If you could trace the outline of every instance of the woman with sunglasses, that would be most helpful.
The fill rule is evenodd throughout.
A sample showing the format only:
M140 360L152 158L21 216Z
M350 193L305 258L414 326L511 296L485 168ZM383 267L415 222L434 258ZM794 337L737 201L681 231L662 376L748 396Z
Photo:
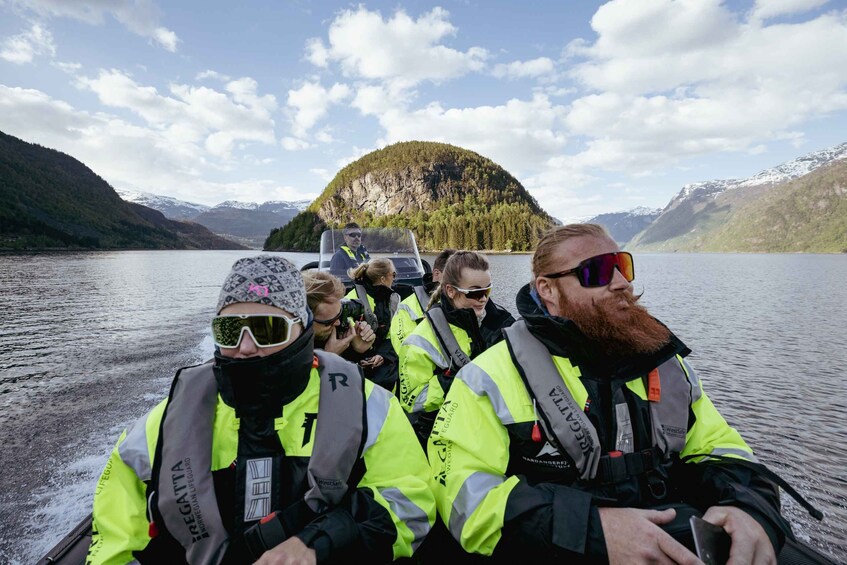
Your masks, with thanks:
M397 382L397 358L388 335L392 318L400 303L400 296L391 288L397 275L393 262L386 258L376 258L349 270L348 274L354 282L354 287L344 298L357 300L363 306L364 312L362 319L370 324L376 335L371 352L360 363L366 378L393 392Z
M97 485L93 508L93 537L86 563L315 563L342 562L387 563L413 554L435 521L434 497L428 485L429 468L404 413L393 395L362 378L359 368L334 354L313 349L313 327L302 276L294 265L280 256L264 255L237 260L223 284L210 330L217 349L213 360L178 371L167 398L123 433Z
M502 339L501 329L510 325L515 321L512 315L490 299L492 285L488 261L483 255L472 251L458 251L447 260L438 286L433 293L424 319L404 341L400 349L400 402L409 415L424 447L437 411L440 407L456 373L463 365Z

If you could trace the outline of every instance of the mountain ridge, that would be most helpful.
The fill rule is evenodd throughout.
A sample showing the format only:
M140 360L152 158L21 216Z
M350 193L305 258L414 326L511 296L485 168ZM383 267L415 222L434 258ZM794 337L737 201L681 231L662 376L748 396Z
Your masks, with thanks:
M847 169L838 166L847 162L847 143L841 143L831 147L808 153L746 178L704 181L685 185L671 200L654 221L631 239L627 246L631 250L668 252L685 251L758 251L763 252L786 249L803 252L838 252L847 247L847 228L841 237L834 235L824 244L822 240L806 237L803 241L816 241L824 247L808 246L798 241L796 245L774 241L767 233L773 229L761 222L761 214L774 217L775 212L767 204L782 194L785 202L793 202L795 207L785 211L791 218L786 219L796 229L783 232L785 238L805 231L804 225L815 226L827 233L838 228L840 220L847 224L847 212L841 212L842 195L838 188L840 182L847 182ZM804 199L801 194L797 194L795 200L784 195L807 189L813 185L821 197L835 212L835 216L822 209L810 212L802 211L797 208ZM824 175L833 186L829 188L821 188L813 182L809 184L802 179L814 179ZM745 223L758 225L762 233L754 234L747 228L738 227ZM744 234L744 239L733 242L728 233Z
M125 202L106 181L81 162L64 153L27 142L0 131L0 201L4 204L0 209L0 248L13 250L28 249L245 249L240 245L215 235L200 225L188 225L165 218L160 212L140 205Z

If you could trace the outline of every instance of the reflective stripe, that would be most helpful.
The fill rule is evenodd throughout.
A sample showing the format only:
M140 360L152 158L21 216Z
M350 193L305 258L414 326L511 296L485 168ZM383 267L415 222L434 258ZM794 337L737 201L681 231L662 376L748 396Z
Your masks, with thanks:
M515 420L508 408L504 398L499 388L491 377L482 369L477 365L473 363L464 367L457 373L456 378L462 380L468 387L473 392L478 396L487 396L498 417L503 425L509 425L515 423Z
M414 405L411 412L423 412L428 398L429 383L426 383L421 390L416 398Z
M740 457L743 459L754 462L758 462L757 458L756 458L752 452L745 450L737 448L713 448L710 454L721 456L731 455L735 455Z
M386 389L376 386L372 391L366 402L367 422L367 439L363 451L364 452L375 444L380 433L386 421L390 405L390 394Z
M404 303L401 303L398 307L398 312L402 311L408 314L412 321L415 321L422 317L422 316L413 311L411 307Z
M453 502L449 520L448 528L455 539L460 540L465 524L472 514L481 503L489 492L505 482L506 477L479 472L475 472L466 479Z
M438 345L442 348L442 352L445 358L449 356L450 362L450 369L457 371L463 367L470 363L470 357L463 351L451 329L450 326L440 305L435 305L424 313L435 335Z
M683 357L682 361L683 369L687 376L692 388L691 393L691 404L695 403L702 395L700 379L693 369Z
M442 369L446 369L449 366L447 361L439 349L428 340L419 334L412 334L404 340L403 344L417 347L423 350L429 357L435 365Z
M146 427L148 415L145 415L134 422L128 430L124 439L118 448L119 455L122 461L130 467L141 481L146 481L150 480L152 472L152 467L149 455L149 449L147 440Z
M395 487L385 487L378 490L382 496L386 499L395 515L411 530L415 537L412 543L413 551L420 545L430 530L429 520L426 512L411 500L401 491Z

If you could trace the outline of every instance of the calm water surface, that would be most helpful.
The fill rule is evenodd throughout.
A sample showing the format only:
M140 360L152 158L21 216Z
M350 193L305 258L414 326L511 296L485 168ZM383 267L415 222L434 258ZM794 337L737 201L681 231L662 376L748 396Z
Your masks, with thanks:
M256 251L127 251L123 252L0 255L0 443L0 563L30 563L37 560L89 511L94 484L121 429L164 397L176 368L208 359L213 347L207 330L220 285L235 260ZM847 398L847 255L798 255L650 254L636 256L636 292L644 291L643 303L694 350L689 359L703 380L706 391L727 420L738 429L763 461L801 492L827 515L822 523L814 520L785 494L784 507L798 537L841 562L847 561ZM529 255L491 255L494 300L515 313L514 294L529 279ZM286 254L299 267L318 258L315 254Z

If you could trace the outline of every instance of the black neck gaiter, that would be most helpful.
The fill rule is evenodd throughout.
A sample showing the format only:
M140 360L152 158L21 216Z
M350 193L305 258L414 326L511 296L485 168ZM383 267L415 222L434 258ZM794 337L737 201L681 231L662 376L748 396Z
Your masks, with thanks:
M285 454L274 424L274 419L282 416L283 407L303 392L307 388L313 360L313 331L310 326L293 343L283 350L268 356L243 359L226 358L216 352L214 371L222 399L228 405L233 407L240 422L238 434L235 493L236 506L235 533L240 534L256 520L281 507L282 479L282 460ZM256 497L244 491L249 482L253 491L257 483L266 483L261 489L267 495Z

